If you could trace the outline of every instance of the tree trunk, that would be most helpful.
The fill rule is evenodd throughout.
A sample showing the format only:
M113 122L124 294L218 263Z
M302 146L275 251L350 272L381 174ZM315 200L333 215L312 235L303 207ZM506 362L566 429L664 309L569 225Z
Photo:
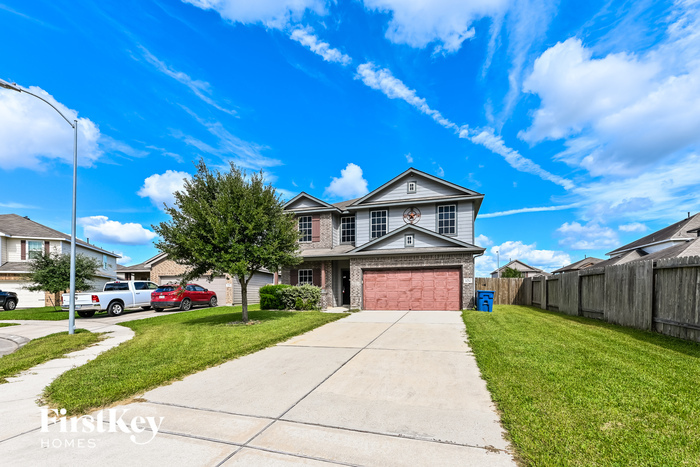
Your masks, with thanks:
M248 317L247 292L248 281L243 278L239 277L239 281L241 286L242 308L242 322L248 322L249 318Z

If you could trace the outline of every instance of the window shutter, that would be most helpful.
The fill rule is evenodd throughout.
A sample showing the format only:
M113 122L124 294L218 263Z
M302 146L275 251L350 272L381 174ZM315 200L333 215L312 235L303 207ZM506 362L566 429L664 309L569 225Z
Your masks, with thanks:
M44 251L47 256L50 254L50 242L48 241L44 241Z
M27 259L27 249L26 240L21 240L21 258L19 258L23 261Z
M290 272L290 285L292 285L294 286L298 284L298 269L291 269Z
M312 242L319 242L320 240L320 217L319 215L315 215L313 216L312 217Z
M320 287L322 286L321 281L321 271L313 268L312 273L312 282L314 286Z

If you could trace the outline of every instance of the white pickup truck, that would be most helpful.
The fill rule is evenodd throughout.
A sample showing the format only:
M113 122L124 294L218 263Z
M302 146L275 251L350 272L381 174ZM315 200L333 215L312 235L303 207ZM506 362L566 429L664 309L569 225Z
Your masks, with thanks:
M107 311L110 316L119 316L127 309L139 308L146 310L150 308L151 294L159 286L149 281L116 281L106 283L102 292L94 292L76 293L75 298L75 310L80 317L92 317L96 312ZM69 294L62 294L62 309L69 310Z

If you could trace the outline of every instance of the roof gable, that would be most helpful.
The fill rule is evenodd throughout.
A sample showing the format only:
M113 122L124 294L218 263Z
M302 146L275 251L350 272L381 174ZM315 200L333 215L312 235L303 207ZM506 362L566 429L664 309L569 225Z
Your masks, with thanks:
M632 242L607 253L607 255L612 256L626 251L643 247L649 245L675 239L688 239L698 236L694 233L696 228L700 228L700 212L693 216L689 217Z
M505 270L507 268L515 269L522 272L545 272L538 268L533 267L521 261L516 259L511 261L503 266L493 271L492 274L497 272Z
M338 210L338 208L328 203L310 195L304 192L301 192L284 205L284 209L289 210L306 210L323 209Z
M401 244L400 248L403 248L403 235L409 233L415 233L417 239L420 234L421 237L431 239L431 244L425 247L429 247L465 248L471 251L486 251L482 248L453 238L445 236L424 228L413 224L407 224L390 232L383 236L366 243L350 251L349 253L354 253L362 251L380 249L398 238ZM422 248L419 246L407 248L410 251Z
M361 198L348 205L350 209L379 202L402 201L414 201L433 198L438 199L446 197L475 197L479 202L484 195L418 170L410 168ZM407 181L416 181L416 193L407 193Z

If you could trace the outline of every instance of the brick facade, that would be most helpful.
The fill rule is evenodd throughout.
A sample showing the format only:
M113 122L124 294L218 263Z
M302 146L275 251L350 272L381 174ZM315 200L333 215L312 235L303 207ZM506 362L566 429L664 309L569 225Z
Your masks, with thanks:
M164 276L176 276L184 274L187 272L187 266L181 265L172 260L167 259L151 265L150 280L156 284L160 284L160 278Z
M394 269L455 266L462 268L462 309L469 309L474 307L474 259L472 253L463 253L459 254L437 254L415 255L401 255L393 256L350 258L350 272L351 308L363 309L363 270L370 269Z
M333 287L333 262L329 260L330 261L306 261L294 267L293 270L306 269L312 269L315 277L322 277L321 272L323 269L325 272L325 286L321 285L321 308L324 309L335 306L336 300ZM283 268L280 277L280 283L285 284L290 284L291 280L290 273L291 269Z
M331 213L320 213L320 240L316 242L300 242L299 245L301 251L312 249L330 249L333 245L333 222Z

